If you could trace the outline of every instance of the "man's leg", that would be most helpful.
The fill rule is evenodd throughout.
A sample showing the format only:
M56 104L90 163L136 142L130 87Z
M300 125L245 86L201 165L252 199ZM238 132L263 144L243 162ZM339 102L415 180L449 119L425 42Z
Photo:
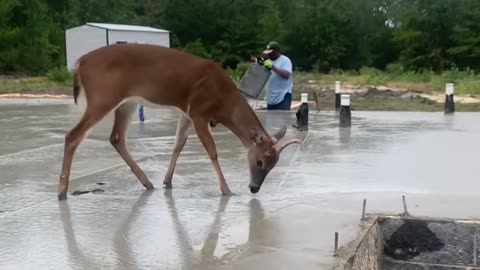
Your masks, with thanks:
M267 110L290 110L291 104L291 100L292 98L290 93L286 93L283 100L279 103L274 105L267 104Z
M269 104L267 104L267 110L278 110L278 104L273 105Z
M291 104L291 100L292 98L290 93L286 93L282 102L277 105L279 111L280 110L290 110Z
M284 101L286 103L285 106L285 110L290 110L291 108L292 99L292 95L291 93L287 93L285 96Z
M280 110L281 108L281 104L282 106L283 101L277 104L267 104L267 110Z

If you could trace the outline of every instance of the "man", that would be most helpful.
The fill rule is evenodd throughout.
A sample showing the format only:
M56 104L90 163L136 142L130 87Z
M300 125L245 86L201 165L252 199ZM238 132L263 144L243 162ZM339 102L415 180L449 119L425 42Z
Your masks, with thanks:
M290 110L292 98L293 83L292 76L292 64L289 58L281 53L280 47L278 43L273 41L267 45L266 49L263 53L268 59L264 61L263 66L271 70L271 75L266 85L267 93L267 110Z

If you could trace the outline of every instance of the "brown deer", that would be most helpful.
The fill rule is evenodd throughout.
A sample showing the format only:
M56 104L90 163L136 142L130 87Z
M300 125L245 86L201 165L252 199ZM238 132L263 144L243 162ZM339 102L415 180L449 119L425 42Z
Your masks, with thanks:
M155 106L165 106L178 109L181 113L176 132L176 140L170 163L164 179L165 188L172 188L172 178L178 157L186 142L189 129L193 126L212 163L220 183L220 189L223 195L232 195L219 164L215 143L209 129L220 123L232 131L240 140L246 149L251 178L249 186L252 193L257 193L270 170L275 166L283 149L293 143L303 144L300 140L291 140L282 145L277 142L287 133L285 126L271 136L267 133L254 112L234 83L217 63L174 49L154 45L126 44L106 46L92 51L84 55L78 60L74 74L74 84L73 88L74 100L76 104L80 94L84 94L87 105L84 113L78 124L66 133L62 171L59 179L58 200L66 200L72 162L75 151L89 130L110 112L114 110L115 116L110 142L141 183L147 189L154 188L143 171L127 151L126 144L126 131L131 116L139 103Z

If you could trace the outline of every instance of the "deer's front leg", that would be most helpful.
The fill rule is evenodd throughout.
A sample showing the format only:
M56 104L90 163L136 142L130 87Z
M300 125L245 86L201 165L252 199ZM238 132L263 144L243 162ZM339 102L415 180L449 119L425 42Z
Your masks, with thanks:
M176 140L174 148L168 169L165 176L164 181L165 188L172 188L172 179L178 158L186 142L188 137L188 133L191 127L191 121L186 115L181 115L177 127L176 136Z
M226 182L223 174L220 167L216 148L215 143L208 127L209 124L208 121L198 120L193 119L193 123L194 127L201 142L208 154L211 160L213 166L219 179L220 185L220 189L223 195L227 196L234 195L230 190Z

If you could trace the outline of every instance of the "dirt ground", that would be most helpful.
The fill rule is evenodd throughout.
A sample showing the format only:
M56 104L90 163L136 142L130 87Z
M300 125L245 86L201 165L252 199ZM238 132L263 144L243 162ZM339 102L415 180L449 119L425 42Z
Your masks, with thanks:
M352 110L375 111L442 111L444 108L445 94L431 91L427 92L414 89L406 89L382 86L342 84L342 88L341 93L351 95ZM300 104L300 97L301 93L308 93L311 105L311 109L326 111L334 110L334 104L335 96L334 85L329 85L321 84L315 81L306 81L295 87L293 95L292 110L297 110ZM19 91L7 91L3 94L0 94L0 98L39 98L72 99L72 90L68 87L61 87L56 89L34 90L23 89ZM480 97L472 95L454 95L456 111L480 111ZM257 109L262 109L265 107L263 97L265 93L263 92L257 100L253 100L253 107ZM316 93L318 101L318 107L313 94Z

